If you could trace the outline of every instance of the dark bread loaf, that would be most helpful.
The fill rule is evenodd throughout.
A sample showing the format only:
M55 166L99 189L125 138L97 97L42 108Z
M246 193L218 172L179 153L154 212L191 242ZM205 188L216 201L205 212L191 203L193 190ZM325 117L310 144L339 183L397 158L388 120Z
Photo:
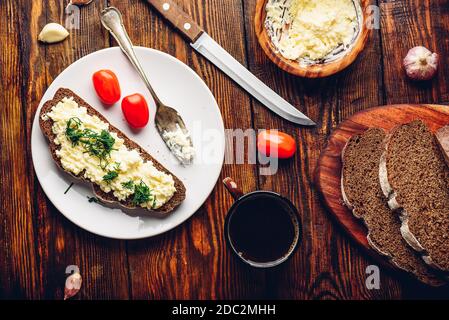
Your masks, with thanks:
M444 284L429 268L415 251L407 245L400 232L401 223L398 216L391 211L381 189L378 175L380 158L384 149L385 132L381 129L369 129L362 135L353 136L346 145L342 154L342 160L343 164L341 185L343 198L346 204L357 218L362 219L368 230L367 238L370 246L381 254L388 257L395 266L412 274L421 281L430 285L436 286Z
M103 121L109 123L105 117L81 98L69 89L60 88L55 94L52 100L45 102L40 112L39 122L41 130L48 140L50 151L54 160L59 167L63 170L60 159L55 153L59 146L54 143L55 135L52 130L53 122L51 119L43 120L41 116L51 111L52 107L66 97L68 98L73 97L79 106L86 107L89 115L94 115ZM109 131L117 133L118 137L124 139L124 144L130 149L137 149L144 160L151 161L157 169L173 176L175 184L176 192L169 201L159 208L150 211L161 213L169 213L182 203L185 198L186 189L183 183L136 143L130 139L118 129L110 124ZM98 185L92 184L93 190L96 196L101 200L108 203L116 203L128 209L136 209L136 207L129 198L125 201L120 201L114 196L112 192L106 193L100 189ZM89 180L84 179L82 172L76 176L70 174L78 179L91 183Z
M449 126L445 126L437 131L436 134L437 140L439 144L445 158L448 166L449 166Z
M449 168L446 163L435 136L422 121L418 120L395 128L388 137L384 152L382 157L379 174L384 195L389 199L388 203L391 209L400 211L402 221L401 232L404 238L411 247L422 254L424 261L433 267L443 271L449 271Z

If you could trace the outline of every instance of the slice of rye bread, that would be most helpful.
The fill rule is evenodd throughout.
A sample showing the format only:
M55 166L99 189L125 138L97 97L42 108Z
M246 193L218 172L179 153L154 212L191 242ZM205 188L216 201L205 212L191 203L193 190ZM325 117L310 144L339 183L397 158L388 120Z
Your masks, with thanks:
M402 220L401 232L403 237L411 247L421 254L425 262L435 268L444 272L449 271L449 168L446 164L435 136L422 121L418 120L402 125L392 130L387 138L379 169L379 176L383 192L388 199L389 207L394 210L399 212Z
M436 133L436 137L444 156L447 164L449 167L449 126L445 126L437 131Z
M49 141L49 147L53 158L57 165L63 170L60 159L56 154L56 150L60 147L53 142L56 137L52 130L53 122L51 119L43 120L41 116L49 112L53 107L65 97L69 98L71 97L81 106L86 107L88 115L96 116L103 121L109 123L107 119L100 113L72 91L65 88L60 88L55 94L52 100L45 102L40 112L39 124L43 133ZM157 169L173 176L175 184L176 191L172 198L160 208L149 211L165 214L172 212L175 208L179 206L185 198L186 190L184 184L174 175L164 167L141 147L136 143L130 139L122 132L118 129L110 124L109 130L116 133L118 137L124 139L124 144L130 149L136 149L145 161L152 161L154 165ZM133 206L131 196L125 201L120 201L114 196L112 192L106 193L100 189L98 185L92 183L83 177L84 171L76 175L70 174L78 179L91 183L94 193L101 201L112 204L116 204L129 209L134 209L141 208L134 205Z
M401 223L398 216L390 210L381 189L378 174L379 163L384 147L385 132L381 129L369 129L364 134L353 136L347 143L342 154L342 160L343 166L342 170L341 187L344 202L352 211L355 217L362 219L368 230L367 240L372 248L389 259L395 266L412 274L422 282L434 286L444 285L444 281L437 277L414 250L407 245L400 232Z

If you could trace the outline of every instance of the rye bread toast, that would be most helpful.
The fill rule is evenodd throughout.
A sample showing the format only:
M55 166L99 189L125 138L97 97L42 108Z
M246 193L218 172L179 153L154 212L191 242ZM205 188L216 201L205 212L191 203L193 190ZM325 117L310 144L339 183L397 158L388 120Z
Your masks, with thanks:
M368 229L367 240L371 247L382 255L386 256L395 266L412 274L422 282L434 286L444 285L444 281L434 274L420 257L406 242L402 237L400 230L401 223L399 217L389 209L387 201L382 192L378 176L378 170L380 159L384 146L385 132L381 129L372 128L361 135L354 135L347 143L342 153L342 168L341 187L343 199L346 205L352 212L355 217L361 219Z
M413 249L422 254L424 261L433 267L444 272L449 271L449 168L446 164L435 136L422 121L417 120L393 129L387 138L379 169L379 176L383 192L387 199L390 208L400 213L402 223L401 230L402 236Z
M96 116L101 120L109 124L109 122L105 117L76 94L69 89L63 88L59 88L55 94L52 100L45 102L40 112L39 119L39 123L41 130L49 142L49 148L53 158L57 165L63 170L60 160L56 153L59 147L53 142L56 136L52 130L53 122L51 119L45 120L41 117L45 114L51 111L52 107L66 97L68 98L73 97L74 101L80 106L86 107L89 115ZM171 175L174 179L176 191L170 200L159 208L150 210L149 211L165 214L172 212L176 207L180 205L185 198L186 190L184 184L174 175L163 166L139 145L130 139L122 132L118 129L110 124L109 131L116 133L118 137L124 139L125 146L129 148L138 150L143 159L147 161L152 161L156 169ZM83 177L83 171L76 176L72 174L75 178L92 184L92 187L95 194L101 201L112 204L117 204L129 209L136 209L137 207L132 204L132 200L129 198L124 201L120 201L114 196L112 192L106 193L100 189L98 185L93 184L88 180Z

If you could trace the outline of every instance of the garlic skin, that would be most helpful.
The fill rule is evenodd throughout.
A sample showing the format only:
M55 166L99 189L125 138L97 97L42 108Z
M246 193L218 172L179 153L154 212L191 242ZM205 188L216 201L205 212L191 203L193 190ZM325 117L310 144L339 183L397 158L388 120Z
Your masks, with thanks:
M69 32L61 25L57 23L50 23L46 25L45 25L38 37L38 40L42 42L49 43L54 43L62 41L68 37L69 36Z
M403 64L406 71L407 75L410 79L420 81L429 80L433 78L436 74L438 69L439 60L439 56L437 53L433 53L429 50L422 46L411 48L407 55L404 59Z
M82 279L81 275L77 272L75 272L68 276L65 283L64 294L64 300L66 300L76 295L79 291L81 287L82 283Z

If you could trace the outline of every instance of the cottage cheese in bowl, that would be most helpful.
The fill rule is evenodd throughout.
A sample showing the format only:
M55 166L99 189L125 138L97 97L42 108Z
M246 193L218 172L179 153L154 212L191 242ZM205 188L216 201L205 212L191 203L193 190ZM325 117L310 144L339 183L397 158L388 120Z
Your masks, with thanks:
M286 59L297 61L304 65L323 63L334 61L341 57L350 49L360 33L362 20L362 11L359 1L349 0L268 0L266 7L266 15L265 26L276 50Z

